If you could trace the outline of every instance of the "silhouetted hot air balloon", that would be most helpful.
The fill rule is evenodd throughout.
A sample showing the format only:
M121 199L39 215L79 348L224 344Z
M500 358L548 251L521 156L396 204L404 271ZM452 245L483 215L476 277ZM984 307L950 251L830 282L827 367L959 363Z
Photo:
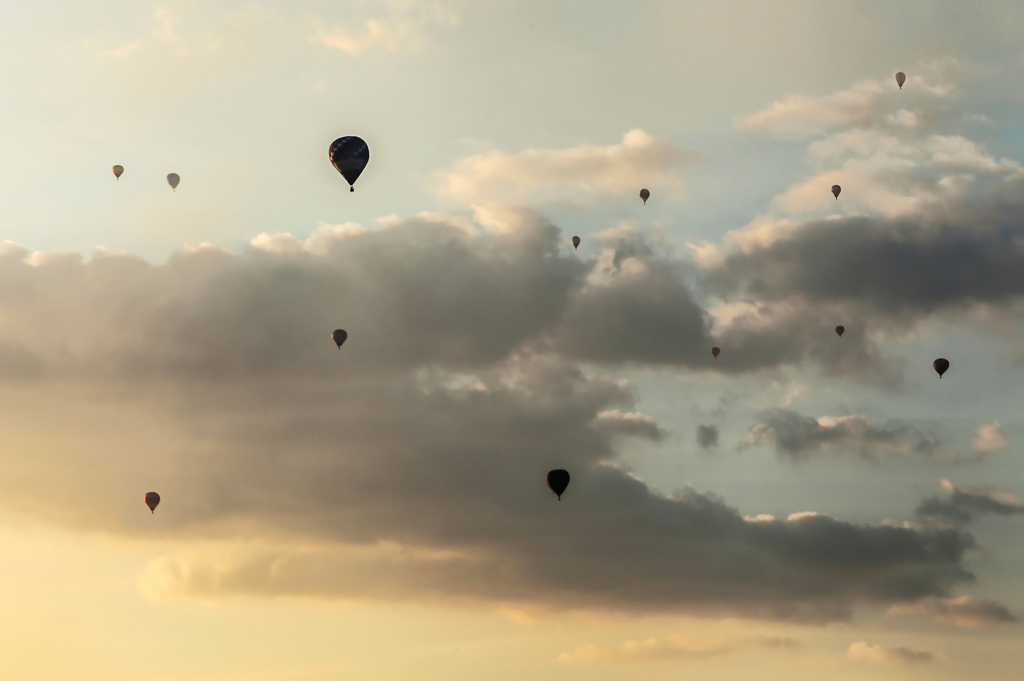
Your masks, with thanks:
M146 492L144 499L146 505L151 511L152 514L160 502L160 495L155 492Z
M839 195L841 191L841 189L840 185L833 185L831 189L831 191L837 200Z
M168 184L173 188L171 189L175 191L180 182L180 178L178 174L174 173L167 174L167 180Z
M117 180L123 174L124 170L123 166L119 165L114 165L112 169L113 173Z
M900 89L901 89L904 84L906 80L906 75L902 72L897 72L895 75L895 79Z
M556 469L550 471L547 475L547 484L552 491L557 495L560 501L561 494L565 492L570 480L570 476L567 471L560 469Z
M579 244L581 243L581 239L577 236L573 236L571 240L572 243L574 247L574 249L578 249Z
M650 197L650 193L648 189L644 188L640 190L640 197L643 201L644 205L649 198Z
M369 149L365 141L355 136L345 136L335 140L329 147L329 158L333 166L350 184L350 191L354 192L354 184L369 161Z
M841 325L840 325L835 328L835 330L839 337L841 337L845 331L845 327Z
M944 358L937 358L933 363L933 369L939 374L940 380L944 373L949 369L950 365L949 361Z
M339 349L342 345L347 339L348 335L346 331L342 329L338 329L332 332L332 338L337 345Z
M716 358L719 356L720 352L720 348L716 347L712 347L710 353L711 351L712 356Z

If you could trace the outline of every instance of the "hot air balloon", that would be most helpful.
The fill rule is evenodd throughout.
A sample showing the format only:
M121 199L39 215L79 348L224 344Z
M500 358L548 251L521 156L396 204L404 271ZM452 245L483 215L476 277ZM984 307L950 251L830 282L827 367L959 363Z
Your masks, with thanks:
M180 182L180 178L178 174L174 173L167 174L167 180L168 184L173 188L171 189L175 191Z
M550 471L547 475L547 484L552 491L557 495L560 501L561 494L565 492L570 480L570 476L567 471L560 469L556 469Z
M901 89L904 84L906 80L906 75L902 72L897 72L895 75L895 79L900 89Z
M144 499L146 505L151 511L152 514L160 502L160 495L155 492L146 492Z
M573 236L571 240L572 243L574 247L574 249L578 249L578 247L581 241L580 237L576 236Z
M841 189L840 185L833 185L831 189L831 191L837 200L839 195L841 191Z
M119 165L114 165L112 169L113 173L117 180L123 174L124 170L123 166Z
M712 347L710 353L711 351L712 356L716 358L719 356L720 352L720 348L716 347Z
M840 325L835 328L835 330L839 337L841 337L845 331L845 327L841 325Z
M940 380L944 373L949 369L950 365L949 361L944 358L937 358L933 363L933 369L939 374Z
M650 193L648 189L644 188L640 190L640 197L643 201L644 205L649 198L650 197Z
M338 329L332 332L332 338L337 345L339 349L342 345L347 339L348 335L346 331L342 329Z
M329 147L329 158L334 167L345 179L350 185L350 191L354 192L354 184L369 161L369 149L365 141L355 136L345 136L335 140Z

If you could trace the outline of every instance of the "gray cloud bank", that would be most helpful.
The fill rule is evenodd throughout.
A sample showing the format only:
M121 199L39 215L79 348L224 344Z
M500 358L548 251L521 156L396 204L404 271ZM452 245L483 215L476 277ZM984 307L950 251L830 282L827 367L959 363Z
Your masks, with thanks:
M924 517L954 523L967 523L979 515L992 514L1003 516L1024 515L1024 503L1015 495L1006 491L954 485L947 480L943 480L940 485L947 494L943 496L937 495L923 500L916 510L917 514Z
M939 450L940 445L935 437L907 424L896 422L879 425L872 424L864 417L855 415L814 418L786 409L774 409L761 414L762 422L750 429L745 442L749 444L769 444L781 455L797 460L806 459L832 449L851 451L865 457L871 457L881 453L895 454L908 453L931 455Z
M819 621L845 618L862 601L889 604L950 595L950 588L973 579L962 563L974 540L958 528L855 525L823 516L751 522L716 497L692 491L667 499L614 466L621 437L661 438L658 422L636 412L628 385L587 375L576 361L708 364L710 339L702 311L674 267L636 248L633 255L590 263L559 255L557 228L524 214L506 236L474 237L454 221L414 218L371 231L327 231L305 243L278 234L240 257L209 248L181 252L159 267L128 256L39 255L9 245L0 256L0 424L10 439L0 458L7 472L0 482L1 504L70 525L135 536L158 533L195 540L250 539L253 545L219 554L190 553L162 558L151 566L145 582L159 593L211 597L242 594L359 598L427 598L526 601L562 608L713 612ZM544 486L543 475L555 466L571 470L573 481L561 503ZM155 516L143 511L140 495L154 488L165 498ZM351 335L339 352L328 336L339 325Z

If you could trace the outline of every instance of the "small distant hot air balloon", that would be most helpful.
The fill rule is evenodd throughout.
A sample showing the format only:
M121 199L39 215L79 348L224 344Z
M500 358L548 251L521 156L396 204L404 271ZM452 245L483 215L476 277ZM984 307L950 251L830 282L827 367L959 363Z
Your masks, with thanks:
M346 331L342 329L338 329L332 332L332 338L337 345L339 349L342 345L347 339L348 335Z
M369 149L365 141L355 136L345 136L335 140L329 147L329 158L332 164L350 185L350 191L354 192L354 183L369 162Z
M840 185L834 185L831 187L831 191L837 200L839 195L841 191L841 189Z
M640 190L640 197L643 201L644 205L649 198L650 197L650 193L648 189L644 188Z
M937 358L933 363L933 369L939 374L940 380L944 373L949 369L950 365L949 361L944 358Z
M841 337L845 331L845 327L841 325L840 325L835 328L835 330L839 337Z
M576 236L573 236L571 240L572 243L574 247L574 249L578 249L579 244L580 245L581 241L580 237Z
M720 348L716 347L712 347L710 351L714 358L718 357L720 353Z
M124 170L123 166L119 165L114 165L112 169L113 173L117 180L123 174Z
M180 182L180 178L178 174L174 173L167 174L167 180L168 184L173 188L171 189L175 191Z
M570 480L570 476L567 471L560 469L556 469L550 471L547 475L547 484L552 491L557 495L560 501L561 494L565 492Z
M144 499L146 505L151 511L152 514L160 502L160 495L155 492L146 492Z
M906 80L906 75L902 72L897 72L895 75L895 79L900 89L901 89L904 84Z

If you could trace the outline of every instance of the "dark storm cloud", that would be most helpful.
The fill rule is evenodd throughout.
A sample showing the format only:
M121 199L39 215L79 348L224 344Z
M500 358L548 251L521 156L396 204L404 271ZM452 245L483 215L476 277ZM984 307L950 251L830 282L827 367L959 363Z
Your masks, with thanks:
M1024 207L1015 196L1021 194L1021 180L1006 183L997 193L974 201L948 202L901 218L857 217L811 222L769 245L730 254L721 266L708 272L708 282L725 295L746 295L763 302L780 301L796 298L815 304L848 304L872 314L880 313L892 318L914 318L940 309L978 302L1002 303L1024 294Z
M699 425L697 429L697 443L703 448L708 448L717 447L719 440L719 431L717 425Z
M943 496L934 496L922 501L915 511L919 516L957 523L967 523L976 516L990 513L1003 516L1020 515L1024 514L1024 503L1012 493L997 490L955 486L945 479L941 484L947 494Z
M8 249L0 258L0 338L18 369L0 381L0 422L7 444L1 451L0 503L65 524L124 535L163 533L184 540L232 539L229 557L169 556L150 570L165 591L209 595L237 593L416 599L482 599L539 603L558 608L610 608L634 611L709 611L822 621L847 617L858 602L897 603L939 595L972 578L962 563L974 540L960 529L856 525L822 516L750 523L719 498L694 492L666 499L615 466L622 434L658 439L664 432L655 420L635 412L632 392L625 384L588 375L572 362L581 356L603 361L686 362L691 350L665 336L704 334L678 271L638 250L603 269L557 255L555 228L533 217L509 237L475 238L453 224L417 218L353 236L322 234L308 245L282 237L258 242L260 248L239 257L209 248L179 253L161 267L123 256L46 256ZM566 467L573 480L560 503L543 484L545 472ZM629 323L647 324L653 337L628 354ZM152 488L164 497L156 515L145 513L139 496ZM328 336L338 325L349 330L349 341L337 351ZM601 320L595 300L604 301L616 324ZM658 324L674 308L684 319ZM606 347L586 337L605 330Z
M862 416L824 417L817 419L784 409L776 409L761 414L762 421L750 430L747 439L748 443L771 444L779 454L796 459L804 459L830 448L846 449L864 456L871 456L879 452L933 454L939 450L940 445L934 438L906 424L892 423L881 426L873 425Z

